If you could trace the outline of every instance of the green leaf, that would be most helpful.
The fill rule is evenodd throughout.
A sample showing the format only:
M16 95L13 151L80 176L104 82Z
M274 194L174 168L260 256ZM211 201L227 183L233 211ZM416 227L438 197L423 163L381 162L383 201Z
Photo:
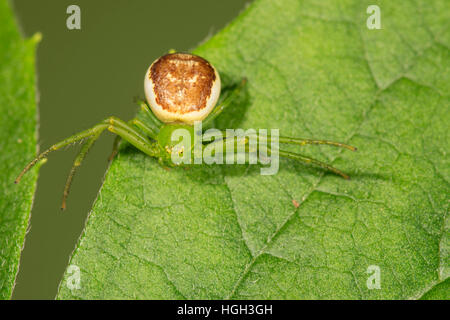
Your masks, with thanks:
M423 295L420 299L423 300L450 300L450 280L448 277L446 280L442 282L435 286Z
M39 35L27 40L21 38L7 1L1 0L0 5L0 149L0 289L0 299L9 299L14 285L14 281L18 270L18 265L30 214L37 177L37 170L34 170L24 177L20 184L16 185L13 182L28 160L35 156L36 148L36 103L35 80L35 50Z
M329 139L351 143L360 149L355 153L324 147L301 147L302 152L332 163L351 175L351 181L287 160L281 160L278 175L260 176L259 167L220 166L187 170L162 168L157 161L129 148L123 150L111 166L70 264L80 268L80 289L69 289L66 284L73 281L73 273L67 272L59 290L59 298L253 299L395 299L418 298L435 285L445 280L450 275L448 201L450 189L449 138L450 35L448 24L450 9L448 1L377 1L381 9L382 30L368 30L366 8L374 1L339 1L257 0L231 24L195 51L209 60L233 81L248 77L250 104L227 112L218 125L223 128L279 128L281 135ZM367 285L377 267L380 273L380 289L369 289Z

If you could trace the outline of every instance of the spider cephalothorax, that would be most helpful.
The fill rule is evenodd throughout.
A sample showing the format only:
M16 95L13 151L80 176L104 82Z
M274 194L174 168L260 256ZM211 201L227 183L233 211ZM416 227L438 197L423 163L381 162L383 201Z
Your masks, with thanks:
M219 138L211 139L202 139L204 131L195 125L200 121L204 128L208 127L217 116L226 108L231 105L234 100L241 92L247 81L244 79L232 86L225 97L219 100L221 85L219 73L208 61L196 55L185 53L169 53L159 58L152 63L145 75L144 85L146 101L140 101L141 110L135 118L127 122L114 117L110 117L89 129L83 131L55 144L32 160L19 175L15 182L18 183L23 175L40 160L45 159L50 152L80 141L85 142L75 160L65 186L62 205L63 210L66 206L66 200L74 174L88 152L103 131L107 130L117 135L110 160L116 155L121 138L146 154L157 159L164 165L176 165L192 163L191 159L196 157L196 152L211 149L211 146L219 146L218 150L229 150L227 146L233 145L232 152L237 152L234 146L238 144L247 152L261 153L262 145L266 147L265 151L269 155L275 153L280 156L297 160L307 164L313 164L348 179L348 175L325 163L304 156L300 154L276 149L265 146L265 142L269 142L276 139L270 136L263 136L255 133L249 138L254 138L259 143L252 146L248 137L243 139L226 133ZM276 142L295 145L320 144L332 145L355 151L355 147L332 141L294 138L277 136ZM177 134L181 132L189 137L185 140L186 144L180 144ZM174 161L174 156L186 157L187 161L180 162ZM255 163L247 159L245 163Z

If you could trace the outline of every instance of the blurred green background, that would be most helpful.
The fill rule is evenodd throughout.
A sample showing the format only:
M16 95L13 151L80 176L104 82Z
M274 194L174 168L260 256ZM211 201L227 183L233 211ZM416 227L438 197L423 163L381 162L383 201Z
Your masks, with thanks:
M135 0L131 1L119 0L74 1L58 0L11 0L23 34L28 37L38 31L43 34L43 39L38 48L37 57L39 128L39 138L41 150L66 137L91 126L111 115L128 120L137 112L137 106L133 102L133 96L143 96L143 76L152 61L172 48L182 51L188 51L226 25L246 6L246 0L164 0ZM78 146L51 155L47 164L41 168L30 224L12 299L53 299L72 252L82 231L89 211L95 199L107 166L107 158L110 153L113 136L106 133L98 142L75 177L66 212L61 212L60 208L64 185ZM66 26L67 6L77 4L81 9L81 30L68 30Z

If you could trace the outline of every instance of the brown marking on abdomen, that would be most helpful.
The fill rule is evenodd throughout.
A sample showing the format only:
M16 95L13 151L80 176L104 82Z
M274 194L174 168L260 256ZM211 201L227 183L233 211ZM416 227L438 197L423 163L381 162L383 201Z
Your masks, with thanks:
M151 66L149 77L153 82L156 101L163 109L172 112L182 114L194 111L199 111L206 107L207 100L210 96L212 87L216 78L214 68L204 59L194 55L182 53L166 54L159 59Z

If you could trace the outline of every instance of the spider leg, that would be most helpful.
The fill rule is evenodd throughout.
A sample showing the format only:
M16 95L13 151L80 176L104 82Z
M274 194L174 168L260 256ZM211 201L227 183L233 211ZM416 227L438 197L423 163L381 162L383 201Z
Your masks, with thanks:
M152 130L157 133L159 132L159 129L163 124L153 113L150 108L146 102L142 100L137 101L141 108L141 112L138 114L141 115L146 119L150 120L148 124L153 123Z
M147 139L144 134L132 127L135 119L132 120L127 123L115 117L111 117L104 121L108 126L92 136L83 147L75 160L74 164L68 177L64 191L63 200L61 209L65 210L66 204L66 200L69 193L72 180L78 166L80 166L86 155L94 143L103 131L105 129L118 135L117 136L114 143L113 156L117 153L119 143L121 139L124 139L143 152L151 156L155 156L158 154L157 149L154 144Z
M318 160L304 156L300 154L281 150L277 150L280 156L297 160L306 164L312 164L339 175L348 180L350 177L338 169L332 166ZM349 145L337 142L326 140L301 139L299 138L283 137L278 137L280 143L293 144L302 146L310 144L317 145L330 145L334 146L348 149L356 152L357 148ZM267 143L271 141L270 136L266 137L261 137L257 134L258 140L262 139L266 139Z
M229 137L225 137L215 140L209 143L203 145L203 151L208 150L213 157L217 154L225 155L225 159L221 158L228 164L234 163L241 164L257 164L257 156L258 148L257 143L250 143L249 137L235 137L237 136Z
M239 154L238 144L245 144L245 149L244 149L246 153L253 152L253 153L260 152L261 145L258 143L255 150L249 143L251 139L248 137L226 137L223 139L216 140L210 143L205 145L205 147L208 146L213 147L221 145L221 149L224 154L231 146L233 149L234 155ZM326 170L334 173L348 180L350 177L346 174L340 170L328 164L315 159L304 156L300 154L281 150L277 150L279 156L296 160L303 163L308 164L312 164ZM268 155L272 154L272 150L267 145L266 150ZM250 163L250 157L245 157L245 163ZM280 141L281 143L281 136Z
M55 144L40 154L27 164L27 165L15 180L15 183L19 183L23 175L29 170L38 162L43 159L47 157L50 152L58 150L65 146L67 146L96 134L97 132L101 132L108 127L106 123L100 123L91 128L74 135Z
M344 178L345 179L349 180L350 178L348 175L336 168L332 166L318 160L304 156L300 154L281 150L277 150L280 156L296 160L306 164L312 164L317 166L321 168L334 173ZM271 151L268 147L268 151L271 152Z
M290 144L294 144L302 146L310 144L311 145L330 145L334 146L348 149L352 151L356 151L357 149L358 148L343 143L326 140L303 139L297 138L285 137L281 136L279 138L279 142L282 143ZM268 137L268 141L270 141L270 137Z
M15 183L19 183L23 175L33 167L37 163L41 160L47 157L48 154L64 147L93 136L98 135L106 129L117 134L122 138L126 140L139 149L150 156L154 156L159 154L157 148L141 133L123 121L115 117L110 117L91 128L74 135L55 144L40 154L27 164L27 165L18 176L15 181Z
M357 151L357 148L343 143L333 141L325 140L308 139L296 138L280 136L278 138L280 143L290 144L294 144L302 146L307 145L329 145L344 148L353 151ZM258 141L264 141L271 142L271 136L261 136L258 134L256 134ZM227 137L227 132L224 130L220 130L225 138ZM208 141L209 137L207 135L205 141Z
M154 129L148 126L138 119L135 118L128 122L129 125L134 125L146 135L155 140L157 139L157 134L154 130ZM111 154L108 159L108 161L110 161L117 155L119 147L120 142L122 138L118 135L115 139L113 145L113 149Z
M203 121L203 126L205 127L208 125L219 115L228 107L230 106L233 101L237 98L246 84L248 79L244 78L243 78L239 84L235 86L232 90L219 105L216 106L212 111Z
M154 140L157 140L157 132L155 132L153 128L147 125L143 122L138 119L133 119L131 122L131 123L141 130L148 136Z
M152 142L136 129L130 125L119 119L114 117L108 118L108 124L107 129L111 132L116 134L146 154L153 157L158 157L160 152L158 146L156 142Z
M61 209L64 210L66 207L66 200L68 196L73 178L77 169L81 164L88 152L104 130L107 129L112 132L118 134L114 142L113 153L111 156L115 156L117 152L119 143L122 138L129 142L142 151L152 156L156 155L152 152L149 152L151 142L146 139L142 134L130 125L134 123L135 119L134 119L127 123L115 117L111 117L104 121L108 126L92 135L84 145L75 160L66 182Z
M83 146L76 158L71 169L69 176L68 176L64 190L62 203L61 208L61 210L65 210L66 206L66 200L69 193L72 181L74 176L77 169L81 164L87 154L95 142L99 137L102 132L103 131L99 131L99 132L90 137L86 143Z
M46 157L50 152L58 150L63 147L88 138L87 142L83 146L76 158L72 167L65 186L61 209L65 209L66 205L66 200L69 193L72 181L78 167L79 167L94 143L105 129L118 135L120 138L125 140L143 152L150 156L156 157L159 156L159 150L156 142L150 142L144 133L140 132L139 128L133 128L133 126L115 117L110 117L91 128L83 131L59 142L55 144L34 158L23 170L16 179L15 183L20 182L22 176L38 162ZM119 140L116 138L114 146L113 154L114 156L117 151Z
M111 153L109 157L108 156L108 161L112 161L115 157L117 154L119 150L119 146L121 141L121 137L120 136L116 136L113 143L113 148Z

